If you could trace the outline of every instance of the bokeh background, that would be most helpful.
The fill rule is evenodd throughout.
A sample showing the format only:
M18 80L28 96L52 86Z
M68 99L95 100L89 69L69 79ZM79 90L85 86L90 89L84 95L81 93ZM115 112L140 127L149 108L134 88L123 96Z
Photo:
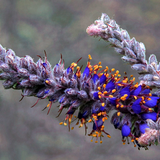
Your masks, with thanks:
M132 0L46 0L0 0L0 43L7 48L11 48L20 56L31 55L36 62L38 59L37 55L44 56L44 50L46 50L50 63L54 66L59 60L61 53L65 61L65 67L69 66L71 62L76 61L81 57L83 57L79 64L85 66L89 53L93 57L92 64L102 61L103 66L107 65L111 68L119 69L121 74L125 71L129 74L134 74L137 78L137 73L131 70L128 64L121 61L120 57L109 44L98 38L89 37L85 31L87 27L103 13L107 13L110 17L115 19L120 26L128 31L131 37L136 37L137 40L142 42L146 45L147 51L147 59L151 53L155 53L160 61L159 47L160 41L160 0L142 0L140 1ZM147 152L143 149L139 150L133 147L133 144L127 145L122 145L121 138L121 134L119 130L115 130L108 120L105 125L106 131L111 134L111 138L103 137L103 144L96 144L90 141L92 138L84 135L84 128L79 129L77 125L73 131L69 132L67 127L58 125L64 118L64 114L57 118L56 117L58 109L57 104L53 105L50 114L46 115L47 111L41 111L47 104L47 100L41 100L35 108L30 108L35 102L37 98L25 98L20 103L21 91L5 90L0 83L0 160L84 160L135 160L139 159L143 160L159 159L160 155L160 146L152 146Z

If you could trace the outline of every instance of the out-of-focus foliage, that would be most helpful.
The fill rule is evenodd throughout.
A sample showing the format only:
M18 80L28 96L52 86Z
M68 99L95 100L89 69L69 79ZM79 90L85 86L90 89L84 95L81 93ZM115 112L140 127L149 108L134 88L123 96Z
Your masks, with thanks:
M84 58L78 63L84 66L87 60L87 55L91 54L93 58L92 64L102 61L103 66L107 65L111 68L119 69L121 73L125 71L129 74L136 74L129 67L120 60L120 56L117 56L111 46L107 45L104 41L99 42L95 39L88 36L85 32L86 28L103 12L107 13L111 18L113 17L118 23L139 41L141 41L146 45L147 51L147 56L153 53L157 55L157 59L160 60L159 49L160 29L160 17L159 0L144 0L140 1L130 0L111 0L86 0L76 1L70 0L66 1L46 0L0 0L0 43L8 48L12 48L19 56L29 55L37 60L37 55L44 55L43 51L46 50L50 63L54 66L58 61L62 52L66 67L72 62L77 61L80 57ZM116 159L132 160L141 158L141 160L154 159L158 159L159 155L158 147L153 147L148 151L138 151L131 145L122 146L119 140L121 134L110 125L106 126L106 131L112 134L112 138L103 140L103 144L95 144L90 142L90 137L84 135L84 129L76 127L69 133L67 127L59 126L59 121L63 120L63 116L56 118L57 109L56 104L52 109L48 117L45 112L40 111L47 105L47 101L40 101L34 109L29 108L35 103L36 99L32 98L25 98L22 102L18 102L21 92L9 91L3 89L1 84L0 89L0 160L36 160L48 160L53 159L57 160L64 159L76 160L83 159L87 160Z

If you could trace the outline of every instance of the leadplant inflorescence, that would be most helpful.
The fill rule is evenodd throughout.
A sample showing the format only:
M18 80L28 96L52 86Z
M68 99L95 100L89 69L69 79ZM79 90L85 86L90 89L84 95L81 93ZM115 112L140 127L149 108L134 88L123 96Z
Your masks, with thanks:
M129 137L134 144L134 146L138 145L138 148L142 147L146 148L152 144L158 144L159 140L159 121L160 103L158 91L155 93L151 93L152 87L158 87L159 77L159 70L160 66L157 63L156 57L153 55L150 56L149 63L145 60L145 48L143 44L138 42L134 38L130 40L129 34L124 30L120 29L114 20L111 20L106 14L102 14L102 17L93 24L87 28L87 33L92 36L100 36L105 40L109 41L115 48L116 52L123 54L123 59L131 64L133 69L136 69L141 75L141 83L139 84L134 82L135 78L131 75L130 77L125 76L121 77L118 70L108 68L107 66L102 70L101 62L94 65L90 64L92 58L89 54L87 64L83 72L81 67L77 65L80 59L75 63L74 61L66 70L64 67L64 62L61 55L60 61L52 68L47 59L46 53L44 59L40 57L36 64L29 55L21 58L15 55L14 51L10 49L6 50L0 45L0 67L1 71L0 75L0 79L4 80L3 85L5 89L17 89L22 90L22 96L33 96L38 98L37 102L32 107L36 105L39 99L48 99L49 103L44 109L48 109L48 114L50 111L53 102L59 102L58 117L64 109L66 111L66 116L61 124L68 125L69 130L73 128L72 122L77 119L76 125L83 126L85 127L85 135L88 132L87 123L92 123L92 130L87 134L93 138L90 140L102 143L102 138L105 134L110 138L110 134L105 131L104 126L105 121L108 119L110 111L115 110L115 112L111 118L111 124L113 124L115 128L121 130L122 138L122 143L129 142Z

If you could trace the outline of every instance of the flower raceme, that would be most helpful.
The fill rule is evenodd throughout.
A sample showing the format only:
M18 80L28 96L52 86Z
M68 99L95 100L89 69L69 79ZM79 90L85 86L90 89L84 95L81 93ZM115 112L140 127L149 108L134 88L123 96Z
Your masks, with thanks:
M101 62L91 66L91 60L92 58L89 54L87 65L82 73L82 67L78 66L78 61L72 63L68 68L64 69L64 62L61 55L60 61L52 68L49 62L48 62L46 54L44 59L41 58L35 63L31 57L27 55L27 56L21 58L15 55L14 51L10 49L6 50L0 45L0 79L4 80L3 85L5 89L17 89L22 90L22 96L33 96L38 98L37 102L32 107L36 105L39 99L48 99L49 103L44 109L48 109L47 115L50 111L52 103L59 102L59 110L58 117L63 110L67 110L66 115L63 122L60 122L60 124L68 125L69 130L75 128L71 126L73 121L77 119L76 125L83 126L85 127L85 135L87 132L87 123L92 123L92 129L88 135L92 137L91 141L95 140L96 144L99 140L102 144L102 137L105 135L110 138L110 134L105 131L105 122L108 118L111 110L115 110L115 112L111 118L111 124L113 124L115 128L121 130L123 144L130 137L135 146L148 148L146 147L157 142L157 139L141 143L138 140L145 131L146 128L150 128L147 122L148 118L154 122L158 119L159 113L159 97L156 95L151 93L150 87L145 85L138 85L138 83L134 83L135 79L132 75L128 78L127 76L121 77L118 70L110 69L107 66L102 70Z

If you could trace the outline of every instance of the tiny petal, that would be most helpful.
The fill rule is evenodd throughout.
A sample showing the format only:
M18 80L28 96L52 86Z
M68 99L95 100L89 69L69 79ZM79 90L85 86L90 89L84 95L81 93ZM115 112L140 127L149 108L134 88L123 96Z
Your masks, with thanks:
M103 74L100 78L100 85L104 83L106 80L106 76Z
M141 91L142 88L140 84L131 94L137 96L138 96Z
M88 77L90 72L89 68L87 67L86 67L83 73L83 77L86 77L84 76Z
M67 69L67 74L69 74L73 71L72 70L69 66Z
M98 100L99 100L99 99L98 95L99 97L98 92L99 91L93 93L93 97Z
M100 118L94 122L93 126L93 130L98 130L96 129L102 126L104 122L103 123L102 118Z
M142 119L147 120L145 119L150 119L154 121L156 121L157 117L157 113L156 112L153 112L149 113L144 113L141 115Z
M150 89L146 89L142 91L141 94L149 94L150 93Z
M156 106L157 102L157 100L160 98L158 97L151 97L150 96L151 100L147 100L145 104L145 106L149 107L153 107Z
M140 124L139 126L140 132L144 134L145 133L145 129L148 128L149 128L147 124L146 123L144 124Z
M128 99L130 95L130 91L128 87L123 88L120 92L120 95L123 96L126 94L129 95L125 98Z
M114 97L112 98L109 99L109 100L112 105L116 106L116 99L118 98Z
M115 89L115 85L112 80L108 82L106 86L106 91L108 91L108 92L114 89Z
M132 105L132 110L135 111L133 112L137 114L141 113L141 108L140 103L142 99L140 98L136 100Z
M93 82L96 83L96 82L99 78L100 77L96 74L94 74L92 78Z
M125 137L129 136L129 135L131 131L130 127L129 126L125 124L125 125L122 126L121 132L123 137Z

